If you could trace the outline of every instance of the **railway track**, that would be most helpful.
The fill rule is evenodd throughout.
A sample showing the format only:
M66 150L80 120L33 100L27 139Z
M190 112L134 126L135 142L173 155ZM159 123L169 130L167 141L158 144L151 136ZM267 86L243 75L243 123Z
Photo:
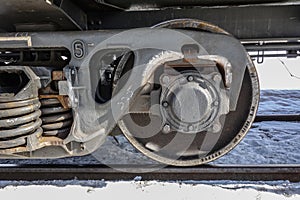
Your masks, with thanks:
M260 165L256 166L234 165L206 165L198 167L170 167L160 168L161 166L154 165L150 166L139 166L119 165L112 168L102 165L86 165L82 166L68 165L23 165L19 166L15 165L0 165L0 180L24 180L28 181L41 180L71 180L75 179L80 180L163 180L161 181L170 180L228 180L251 181L264 181L287 180L291 182L300 182L300 165ZM136 177L141 177L137 179Z

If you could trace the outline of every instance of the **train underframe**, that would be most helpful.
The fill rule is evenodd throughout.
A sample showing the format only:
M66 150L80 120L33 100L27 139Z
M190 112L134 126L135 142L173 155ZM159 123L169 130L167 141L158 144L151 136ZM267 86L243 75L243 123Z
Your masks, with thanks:
M236 19L236 27L231 30L211 24L206 6L192 9L202 9L209 22L202 21L202 17L193 12L189 16L184 13L191 8L164 10L158 12L174 12L176 16L171 17L150 11L141 12L133 11L120 12L114 11L104 11L100 18L107 21L111 15L113 20L123 22L110 27L100 23L95 12L86 13L87 6L80 9L77 1L38 1L37 6L47 9L48 13L40 13L40 17L49 16L48 21L41 22L33 17L38 12L25 10L19 12L36 23L21 23L20 16L7 15L10 20L18 20L19 23L3 24L4 31L0 35L0 154L2 158L25 158L29 159L46 158L57 158L90 154L102 145L109 135L123 134L133 146L145 155L164 164L182 166L200 165L217 159L232 150L244 137L254 121L259 101L259 83L256 69L248 52L258 52L257 57L262 59L265 55L260 52L285 51L284 56L297 57L299 47L296 33L287 28L286 32L274 31L272 37L261 39L255 38L266 32L263 26L257 22L258 32L244 30L237 26L243 22ZM247 7L233 6L225 7L212 7L210 11L221 17L217 13L229 13L225 16L232 17L232 13L227 9L261 9L261 7L277 9L283 5L266 3ZM272 14L265 13L270 18L268 31L273 30ZM126 25L121 15L126 15L132 21ZM156 16L153 21L161 22L150 24L149 16ZM282 34L284 38L276 39L276 34ZM27 7L21 4L20 8L31 8L27 1ZM104 2L88 1L107 6ZM51 16L63 16L56 21ZM135 25L133 15L138 16ZM289 8L288 4L280 10ZM145 18L145 23L138 21ZM220 19L219 24L226 23ZM290 10L295 10L295 4Z

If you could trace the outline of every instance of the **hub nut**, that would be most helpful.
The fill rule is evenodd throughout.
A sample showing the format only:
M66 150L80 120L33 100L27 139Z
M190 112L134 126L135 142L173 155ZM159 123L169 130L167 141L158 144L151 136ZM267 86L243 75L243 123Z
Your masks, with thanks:
M171 129L170 125L166 124L166 126L165 124L162 131L164 132L162 133L168 133L172 130Z

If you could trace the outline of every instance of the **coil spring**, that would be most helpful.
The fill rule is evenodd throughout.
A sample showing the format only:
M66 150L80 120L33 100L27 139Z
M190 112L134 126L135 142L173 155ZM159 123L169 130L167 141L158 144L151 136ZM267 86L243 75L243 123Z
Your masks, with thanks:
M41 105L38 98L32 98L30 99L10 102L0 103L0 149L12 148L26 144L26 136L31 135L37 135L38 138L42 134L42 130L40 127L42 123L40 118L41 112L39 109Z
M42 123L43 135L46 136L56 136L65 139L70 132L73 121L72 109L68 108L64 108L58 99L52 98L47 98L45 99L40 99L41 105L42 117L41 115Z

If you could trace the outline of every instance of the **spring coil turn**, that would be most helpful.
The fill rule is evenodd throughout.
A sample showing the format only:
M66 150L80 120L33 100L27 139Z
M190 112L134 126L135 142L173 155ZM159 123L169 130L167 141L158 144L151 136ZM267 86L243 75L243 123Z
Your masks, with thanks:
M46 136L54 136L59 137L63 139L66 138L70 131L72 126L73 120L72 110L69 108L64 108L58 99L52 98L46 98L44 99L40 99L42 116L41 115L42 123L43 135Z
M26 136L31 135L35 135L38 137L42 134L42 130L40 127L42 122L40 118L41 112L39 109L41 105L38 98L27 99L18 101L4 102L0 102L0 149L11 148L26 144Z

